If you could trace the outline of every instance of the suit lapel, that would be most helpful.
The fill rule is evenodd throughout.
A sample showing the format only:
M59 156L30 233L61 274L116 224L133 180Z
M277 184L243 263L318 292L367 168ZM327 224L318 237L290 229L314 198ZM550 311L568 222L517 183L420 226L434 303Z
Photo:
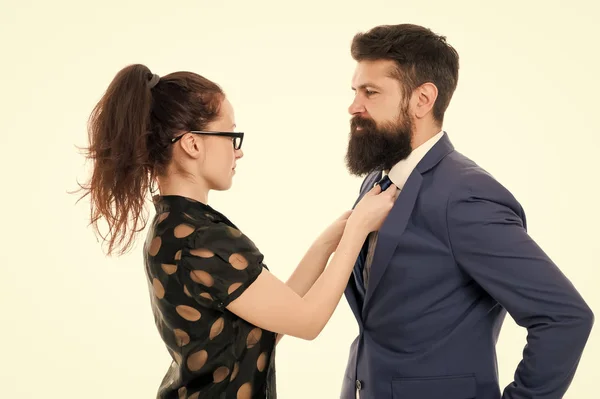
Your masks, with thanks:
M353 209L358 204L365 194L371 190L374 186L376 182L380 180L382 176L382 172L380 171L378 172L374 172L365 178L363 185L361 187L360 194L353 206Z
M345 295L348 301L349 305L360 325L362 325L361 315L364 301L365 294L363 282L358 265L358 258L355 264L347 286L345 290ZM354 208L362 198L373 186L376 182L380 180L382 173L380 172L375 172L366 177L361 188L361 191L352 208Z
M404 232L413 209L422 183L422 175L415 169L409 177L398 197L393 207L378 233L376 248L374 253L370 271L369 283L366 292L364 308L368 306L369 301L377 285L381 279L394 253L401 236Z
M380 229L372 262L368 287L366 291L363 312L369 304L375 290L391 260L402 235L406 228L416 202L422 183L423 175L433 168L447 155L454 150L446 132L428 152L419 163L413 171L406 182L387 218Z

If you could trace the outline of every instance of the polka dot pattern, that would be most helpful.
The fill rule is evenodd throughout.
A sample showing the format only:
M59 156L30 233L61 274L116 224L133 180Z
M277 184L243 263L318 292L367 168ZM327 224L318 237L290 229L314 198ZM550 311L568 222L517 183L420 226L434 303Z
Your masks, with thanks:
M214 383L219 383L223 381L229 376L229 372L230 372L229 368L223 366L216 369L213 374L213 379Z
M177 238L183 238L188 236L195 231L194 227L188 224L181 224L174 228L174 236Z
M231 266L238 270L243 270L247 268L248 266L248 260L242 255L238 253L233 253L229 258L229 262Z
M261 353L257 361L257 367L258 371L263 372L265 369L267 362L267 358L268 354L266 352L262 352L264 353Z
M208 292L204 292L199 295L199 296L208 300L213 300L213 298Z
M227 292L229 293L227 294L232 294L234 292L240 287L242 286L242 283L240 282L236 283L234 283L230 285Z
M170 275L174 274L177 270L177 265L167 264L161 264L161 267L164 272L168 275Z
M254 329L250 331L247 337L246 344L249 349L254 347L260 340L262 335L262 330L259 328L254 328Z
M224 328L224 319L225 318L221 317L215 321L212 325L210 329L209 335L209 339L212 340L218 336L219 335L220 335Z
M220 398L251 398L254 394L262 397L274 384L271 357L275 343L275 334L261 329L227 311L227 305L252 284L266 266L262 265L262 254L247 237L224 217L202 203L175 196L157 197L155 201L157 216L148 233L145 261L150 290L154 298L151 302L156 325L174 361L159 388L158 397L198 399L208 395ZM253 392L259 386L262 392Z
M159 299L160 299L164 298L165 292L165 290L161 282L156 278L154 278L152 283L155 296Z
M177 345L181 347L187 345L190 341L190 336L184 331L180 329L175 329L174 332L177 344Z
M180 305L176 307L176 312L184 319L188 321L194 322L200 320L201 316L201 313L196 309L192 307L185 305Z
M208 354L206 350L201 350L199 351L194 353L189 356L187 362L187 366L189 370L194 372L200 370L205 364L208 358Z
M234 364L233 371L231 374L230 381L233 381L237 376L239 372L239 362L237 362Z
M162 240L160 236L157 236L152 240L150 244L149 251L148 251L151 256L156 256L161 248Z
M196 283L201 284L207 287L212 287L214 283L214 280L212 276L207 272L200 270L194 270L190 272L191 279Z
M252 384L248 382L242 385L237 392L237 399L251 399L252 393Z
M232 237L237 238L241 237L242 235L241 231L238 230L238 229L228 226L227 229L229 233Z
M194 249L190 250L190 253L194 256L200 257L203 258L210 258L214 256L215 254L211 251L207 249L203 248L197 248L199 249Z

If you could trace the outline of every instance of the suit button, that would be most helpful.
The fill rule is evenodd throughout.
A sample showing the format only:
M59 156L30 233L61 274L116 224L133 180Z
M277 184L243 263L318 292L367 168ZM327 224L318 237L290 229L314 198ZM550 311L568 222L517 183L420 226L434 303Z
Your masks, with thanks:
M356 380L356 388L357 390L361 390L362 389L362 385L360 380Z

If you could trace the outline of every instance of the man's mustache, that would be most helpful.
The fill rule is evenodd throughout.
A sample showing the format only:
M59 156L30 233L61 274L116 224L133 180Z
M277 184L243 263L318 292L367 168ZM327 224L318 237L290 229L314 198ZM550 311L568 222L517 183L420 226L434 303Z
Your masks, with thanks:
M356 116L351 119L351 126L352 130L356 130L358 128L374 127L376 126L374 120L367 118Z

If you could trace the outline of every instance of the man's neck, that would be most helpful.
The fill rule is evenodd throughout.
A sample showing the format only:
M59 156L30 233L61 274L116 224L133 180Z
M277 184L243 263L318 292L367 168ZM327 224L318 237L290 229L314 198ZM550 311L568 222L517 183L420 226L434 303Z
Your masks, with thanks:
M413 131L413 136L411 142L412 148L413 150L417 148L426 142L439 133L442 129L442 125L430 125L428 126L424 126L420 128L416 128L414 132Z

